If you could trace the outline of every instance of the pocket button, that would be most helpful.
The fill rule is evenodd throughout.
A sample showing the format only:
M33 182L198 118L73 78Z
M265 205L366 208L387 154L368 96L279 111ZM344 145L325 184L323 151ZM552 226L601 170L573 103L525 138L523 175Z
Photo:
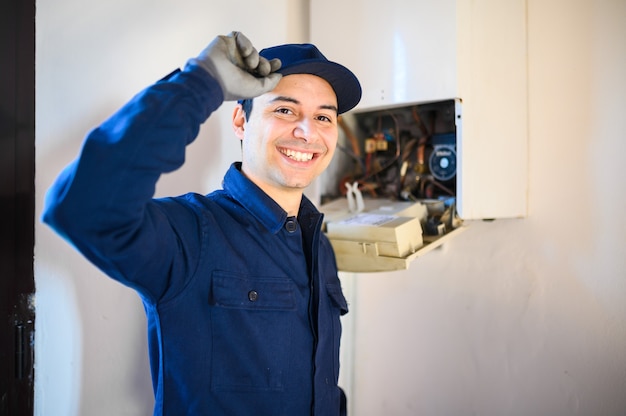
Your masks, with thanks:
M257 291L253 290L252 290L248 292L248 297L249 301L253 302L257 300L258 299L258 295Z

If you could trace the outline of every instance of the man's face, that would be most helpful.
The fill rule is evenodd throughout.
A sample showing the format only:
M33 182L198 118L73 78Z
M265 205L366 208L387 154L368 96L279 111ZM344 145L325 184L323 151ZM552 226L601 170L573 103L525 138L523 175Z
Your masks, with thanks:
M337 100L334 91L328 82L317 76L305 74L294 74L283 77L274 90L254 99L253 109L247 122L243 120L243 111L235 111L234 121L236 133L243 141L242 172L267 193L296 191L301 193L329 164L335 151L338 136L337 119Z

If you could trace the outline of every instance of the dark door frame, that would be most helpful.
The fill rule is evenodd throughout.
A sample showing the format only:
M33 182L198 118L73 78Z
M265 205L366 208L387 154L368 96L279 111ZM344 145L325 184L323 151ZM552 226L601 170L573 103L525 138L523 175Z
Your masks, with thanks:
M0 340L0 415L32 415L34 408L34 301L34 225L35 189L34 185L35 165L35 0L8 0L0 3L0 311L1 315Z

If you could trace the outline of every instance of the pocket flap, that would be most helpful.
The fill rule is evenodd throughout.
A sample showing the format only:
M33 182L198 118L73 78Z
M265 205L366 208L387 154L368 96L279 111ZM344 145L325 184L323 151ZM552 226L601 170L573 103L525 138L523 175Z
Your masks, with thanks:
M211 305L229 308L259 310L295 310L295 304L293 282L287 278L259 277L247 277L221 272L214 272L212 279L209 300Z
M333 303L336 307L340 309L341 315L345 315L348 311L348 307L347 302L344 296L340 284L330 284L330 283L326 285L327 291Z

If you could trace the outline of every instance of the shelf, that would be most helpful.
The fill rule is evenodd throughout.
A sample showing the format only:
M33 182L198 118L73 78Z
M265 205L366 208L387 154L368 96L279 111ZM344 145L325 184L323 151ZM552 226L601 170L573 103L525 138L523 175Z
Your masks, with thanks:
M440 246L464 230L465 226L461 224L439 236L423 235L421 223L425 221L428 214L425 203L376 199L365 199L363 212L349 212L347 201L339 199L325 205L321 209L325 214L324 231L332 244L337 260L338 270L344 272L381 272L407 269L412 261Z
M353 272L357 273L380 272L402 270L408 269L410 263L419 257L424 255L437 248L454 237L467 228L466 226L462 226L449 232L429 243L427 243L415 252L402 258L398 258L385 256L369 256L341 254L336 254L337 258L338 270L342 272Z

